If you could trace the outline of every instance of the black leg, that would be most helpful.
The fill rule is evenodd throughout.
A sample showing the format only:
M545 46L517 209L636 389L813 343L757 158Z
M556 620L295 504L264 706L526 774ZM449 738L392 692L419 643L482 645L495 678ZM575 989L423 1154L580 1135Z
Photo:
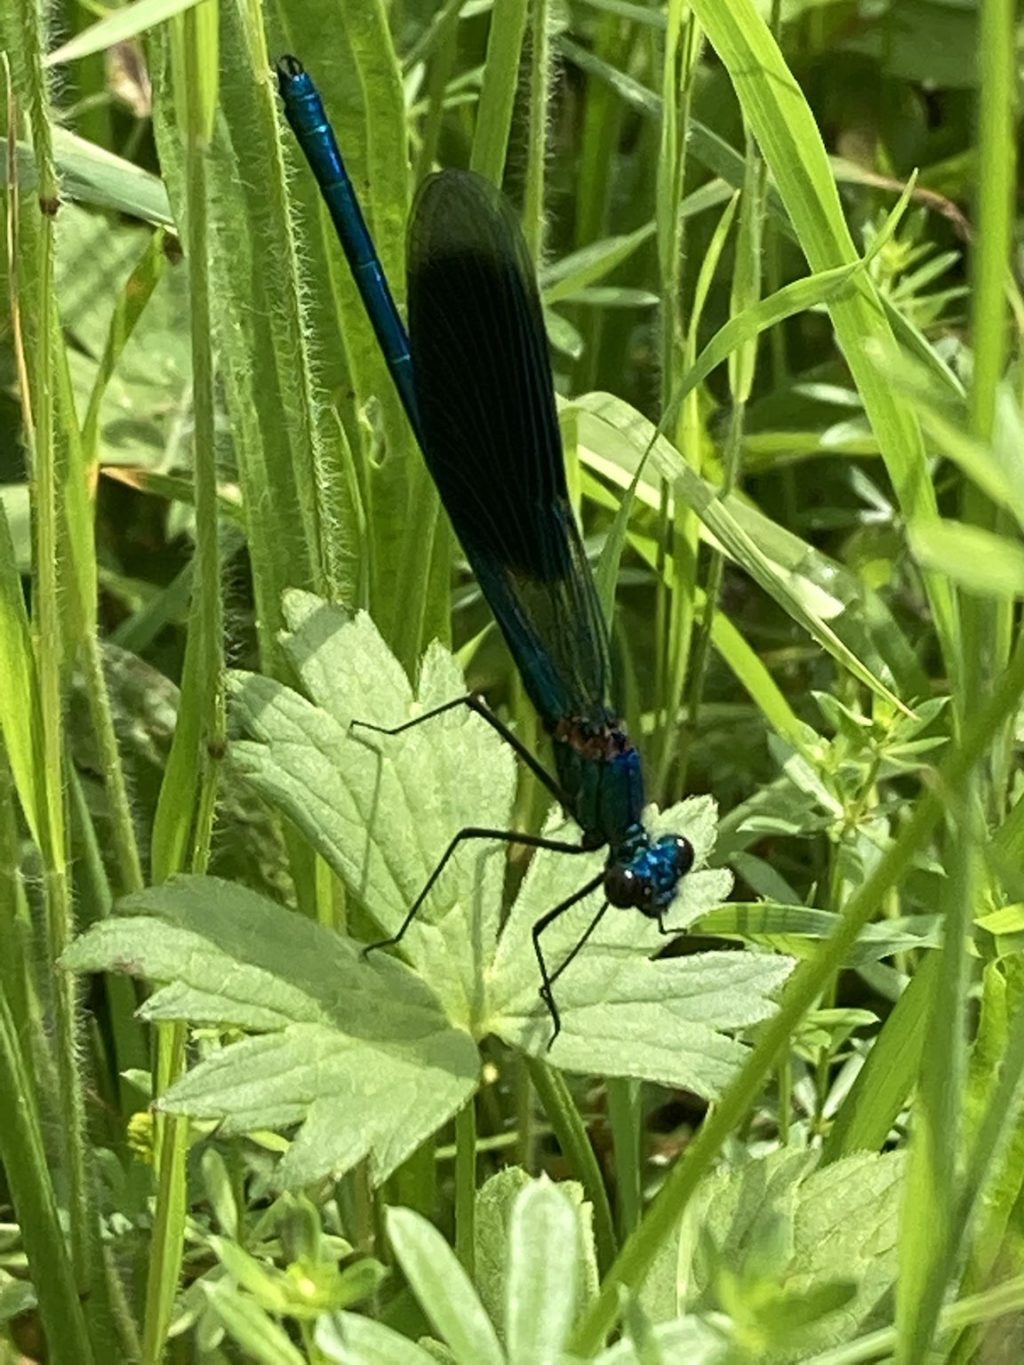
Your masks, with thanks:
M373 951L398 944L413 921L420 908L458 846L462 841L470 839L486 839L516 844L532 848L578 854L589 851L578 845L513 831L496 830L477 827L466 827L458 832L453 838L405 917L396 934L389 938L366 946L363 950L363 957Z
M540 934L570 908L603 884L605 874L603 870L574 894L543 915L534 925L532 931L533 944L541 975L542 984L539 992L547 1007L552 1019L553 1031L547 1045L549 1050L560 1032L561 1026L560 1015L553 997L552 988L554 983L577 954L590 936L607 908L608 902L604 903L584 934L568 956L553 973L549 974L540 943Z
M396 727L384 727L372 723L356 720L350 722L350 729L357 727L390 736L397 735L458 707L466 707L479 716L498 733L553 797L565 807L567 798L559 785L508 727L489 709L480 697L469 694L442 704Z

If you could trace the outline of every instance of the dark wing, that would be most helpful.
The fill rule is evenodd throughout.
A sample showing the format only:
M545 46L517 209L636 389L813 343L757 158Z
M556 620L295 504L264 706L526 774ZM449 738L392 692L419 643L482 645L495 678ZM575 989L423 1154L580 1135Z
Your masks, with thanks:
M547 723L574 716L602 718L607 706L609 671L607 631L568 498L544 324L534 271L517 219L499 191L475 173L449 170L427 179L415 200L408 240L408 309L413 368L425 457L455 531L510 648L533 704Z

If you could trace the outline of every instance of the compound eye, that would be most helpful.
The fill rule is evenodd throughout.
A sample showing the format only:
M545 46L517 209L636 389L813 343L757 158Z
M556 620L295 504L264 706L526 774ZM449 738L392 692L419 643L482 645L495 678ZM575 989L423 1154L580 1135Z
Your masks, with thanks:
M652 889L648 879L640 875L632 868L620 865L613 865L605 875L604 890L610 904L616 908L642 908L649 903Z
M685 836L675 836L673 840L676 856L676 875L681 878L686 875L692 868L695 858L695 851L691 842Z

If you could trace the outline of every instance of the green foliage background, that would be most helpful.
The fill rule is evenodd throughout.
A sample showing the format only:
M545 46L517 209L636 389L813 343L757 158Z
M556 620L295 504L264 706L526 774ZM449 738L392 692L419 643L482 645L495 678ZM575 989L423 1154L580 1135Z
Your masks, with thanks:
M1010 0L667 1L426 0L141 0L98 21L90 5L13 0L3 7L6 239L0 409L0 1351L55 1360L468 1361L911 1361L1019 1358L1024 1328L1021 701L1024 491L1017 268L1018 16ZM548 1053L528 926L585 878L580 858L505 862L498 848L457 859L399 957L362 960L358 946L393 930L454 832L467 822L554 829L560 819L477 717L455 715L377 745L350 731L353 718L392 726L470 686L544 753L537 725L446 524L311 180L281 120L270 66L283 50L299 54L320 86L400 305L406 217L415 183L435 165L468 165L505 186L539 265L572 488L612 629L618 688L658 806L651 827L688 832L701 857L673 910L669 951L629 915L615 915L564 977L566 1033Z

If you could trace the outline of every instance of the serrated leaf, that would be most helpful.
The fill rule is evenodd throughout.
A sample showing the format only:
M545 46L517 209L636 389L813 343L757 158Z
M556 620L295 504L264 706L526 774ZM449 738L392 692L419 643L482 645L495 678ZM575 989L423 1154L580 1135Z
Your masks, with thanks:
M427 985L399 962L382 954L364 962L356 944L237 885L210 878L184 876L121 901L119 916L99 923L68 950L63 964L79 971L120 970L160 983L143 1008L146 1018L232 1025L260 1034L213 1053L172 1087L160 1102L165 1111L218 1120L225 1134L302 1124L279 1169L282 1183L295 1187L347 1169L368 1155L374 1181L381 1181L460 1108L477 1085L478 1055L470 1037L449 1024Z
M797 1361L869 1329L894 1282L904 1162L903 1154L858 1154L815 1171L813 1154L780 1152L737 1169L718 1172L706 1185L697 1217L704 1235L692 1269L689 1309L705 1312L718 1306L715 1285L720 1267L724 1274L733 1310L751 1314L745 1328L763 1335L759 1359L769 1362Z
M508 749L480 718L457 709L394 737L349 728L354 718L392 727L466 692L452 657L435 645L425 657L416 696L365 614L353 618L307 594L288 593L284 609L291 631L283 643L307 696L255 675L234 675L235 715L252 739L232 745L232 762L298 827L365 904L385 933L394 933L452 837L465 826L508 828L515 775ZM724 1033L757 1022L771 1012L770 996L791 969L789 958L730 952L650 961L667 944L654 923L633 912L608 911L600 928L555 988L564 1026L549 1059L566 1069L645 1077L715 1096L744 1056L744 1047ZM451 861L403 941L402 952L429 984L452 1021L479 1037L492 1032L533 1055L546 1057L552 1022L538 995L539 973L530 935L533 922L600 870L604 856L537 853L498 939L503 861L500 848L473 841ZM696 848L695 869L683 880L666 920L678 932L729 894L730 873L704 867L715 841L716 811L710 798L698 798L658 815L652 808L644 815L650 834L684 833ZM544 935L545 958L557 964L578 939L601 902L594 896L578 905ZM557 837L578 844L577 827L562 822Z
M349 727L357 720L393 727L430 708L465 694L465 683L450 655L435 644L424 658L416 695L366 614L353 618L307 594L287 594L283 608L291 630L283 644L307 696L263 676L235 673L230 680L234 717L251 738L231 745L231 765L300 830L367 907L386 937L396 932L454 834L467 825L504 829L509 825L515 777L510 751L481 719L461 708L393 737ZM502 846L473 840L453 860L403 940L402 953L431 984L452 1020L478 1031L482 1006L478 985L497 938L504 861Z
M242 1028L256 1035L210 1054L160 1101L170 1111L217 1120L229 1134L300 1125L279 1172L285 1185L305 1184L369 1156L373 1180L380 1181L462 1106L475 1087L479 1063L472 1039L492 1033L534 1055L547 1058L552 1021L541 998L531 930L539 917L602 869L602 853L536 855L500 935L504 846L467 844L444 870L400 947L414 971L383 951L362 960L360 946L229 882L186 877L122 901L118 914L75 943L64 962L75 970L120 970L159 983L142 1008L145 1017ZM306 695L256 674L234 676L235 720L252 738L233 742L229 761L319 851L388 934L394 933L455 834L468 825L507 829L515 783L509 749L480 717L458 708L398 736L351 728L354 718L392 727L464 693L464 682L451 656L436 645L426 655L416 696L365 614L355 618L304 593L290 593L284 607L291 630L282 642ZM654 958L668 943L654 922L635 912L611 911L556 986L564 1026L549 1059L566 1069L651 1079L715 1098L743 1060L746 1046L732 1035L763 1020L792 964L790 958L740 951ZM691 838L697 859L665 915L671 933L680 933L729 894L731 874L704 866L717 837L715 804L702 797L644 818L652 838L675 831ZM551 966L564 960L601 904L594 896L551 925L543 949ZM567 840L579 845L576 827L562 824Z
M608 910L584 948L554 988L563 1027L549 1052L550 1022L536 1011L537 967L530 930L546 909L568 896L601 867L601 856L569 859L542 852L533 860L504 929L491 971L491 1030L510 1043L567 1069L643 1078L690 1088L703 1095L716 1095L742 1059L745 1048L726 1033L755 1023L772 1012L771 995L791 971L791 959L750 953L701 953L686 957L652 959L666 944L655 922L631 912ZM666 918L672 930L682 930L728 894L732 877L722 869L700 869L713 839L714 805L709 798L696 798L648 820L652 835L675 831L692 839L699 869L687 875ZM599 892L574 906L545 933L542 946L550 969L568 955L602 905Z

